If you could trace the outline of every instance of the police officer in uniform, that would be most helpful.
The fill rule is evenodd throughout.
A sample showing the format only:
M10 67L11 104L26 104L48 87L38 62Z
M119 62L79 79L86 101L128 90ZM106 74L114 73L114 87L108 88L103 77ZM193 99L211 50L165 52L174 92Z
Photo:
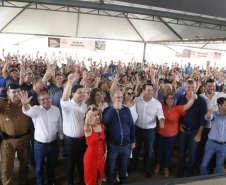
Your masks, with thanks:
M3 185L14 185L13 178L14 161L15 153L17 152L18 159L20 163L19 164L19 179L20 185L28 185L28 160L29 156L30 138L29 130L30 122L30 118L22 113L22 104L20 100L18 95L22 93L19 85L15 84L9 84L7 93L8 98L0 99L0 131L2 134L2 141L0 149L1 149L2 167L2 181Z

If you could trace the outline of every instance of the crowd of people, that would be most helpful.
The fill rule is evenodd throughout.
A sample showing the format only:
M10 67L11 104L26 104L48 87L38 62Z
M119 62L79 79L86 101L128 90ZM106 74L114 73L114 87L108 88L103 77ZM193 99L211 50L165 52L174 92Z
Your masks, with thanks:
M127 175L135 171L142 153L144 158L144 171L147 178L152 177L152 172L158 173L163 164L165 178L170 175L170 165L176 143L179 147L178 178L185 176L193 176L196 167L200 167L200 174L205 175L213 173L222 173L226 155L226 100L225 87L226 72L224 68L219 69L216 65L212 66L193 66L189 63L184 66L175 63L170 66L157 64L145 61L138 63L131 61L126 64L120 61L116 64L113 60L109 63L95 62L90 58L88 64L74 60L70 57L65 57L68 63L59 66L57 60L53 61L40 56L38 51L35 59L18 53L13 55L4 53L4 48L2 53L4 60L0 60L0 121L1 143L2 173L2 185L14 185L13 178L14 159L16 151L19 162L19 180L21 185L27 185L29 168L36 170L37 184L43 185L45 181L44 176L46 176L48 184L55 185L55 168L59 154L67 160L66 171L68 185L75 185L75 169L77 165L79 179L76 180L81 184L94 185L100 185L106 175L106 184L113 185L115 178L115 167L120 184L126 184ZM45 158L47 158L47 175L44 175L43 169ZM186 158L187 149L190 155ZM152 162L156 163L152 170Z

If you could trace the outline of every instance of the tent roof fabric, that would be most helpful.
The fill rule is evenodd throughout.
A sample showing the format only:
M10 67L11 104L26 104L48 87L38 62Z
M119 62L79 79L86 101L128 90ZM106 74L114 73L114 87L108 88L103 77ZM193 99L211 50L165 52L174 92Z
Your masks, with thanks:
M189 9L184 8L180 2L178 6L166 4L162 6L162 0L157 4L150 0L153 4L160 7L150 7L150 4L145 4L146 1L139 1L140 5L130 3L134 1L99 1L95 2L91 1L47 0L39 0L35 1L29 0L18 1L14 0L10 1L1 0L0 3L0 33L15 33L33 35L85 38L121 40L148 43L153 43L157 42L163 44L167 42L175 43L180 40L180 45L190 40L195 40L197 44L200 40L213 41L209 44L200 42L197 47L213 49L226 49L223 45L226 38L226 14L218 12L215 16L206 5L210 1L204 0L207 2L204 6L206 15L200 15L196 7L193 12L191 8ZM194 1L190 0L190 5L194 5ZM187 45L196 45L193 43L187 43ZM192 12L184 12L184 10L189 10ZM170 7L174 9L166 9ZM214 43L215 40L219 42Z

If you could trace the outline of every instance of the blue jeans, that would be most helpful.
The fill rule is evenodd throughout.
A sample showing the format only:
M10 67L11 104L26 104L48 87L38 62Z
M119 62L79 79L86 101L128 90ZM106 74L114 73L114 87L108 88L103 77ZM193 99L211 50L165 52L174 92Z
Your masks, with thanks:
M44 184L43 166L45 157L47 156L47 175L48 181L53 181L55 176L54 170L54 166L55 167L58 155L58 147L57 138L56 140L49 144L41 144L36 141L34 141L34 154L36 165L37 184L40 185Z
M197 144L194 139L196 135L198 132L198 128L193 130L189 130L185 128L185 132L180 132L179 137L179 171L183 172L185 168L186 162L186 149L188 144L189 150L189 158L187 166L187 175L189 176L193 176L194 172L195 163L196 163L197 150L199 146L199 141Z
M132 168L132 169L136 169L139 157L139 152L143 142L144 142L145 154L144 161L145 167L145 172L151 172L151 166L152 152L155 136L155 132L156 134L155 128L151 129L142 129L136 126L135 134L136 136L136 146L134 150L133 151Z
M64 141L67 159L67 174L68 184L74 185L74 181L75 167L77 163L77 167L79 175L79 182L84 184L84 171L83 158L87 147L85 137L84 137L80 139L71 137L64 135Z
M214 154L216 153L216 166L214 172L214 174L221 173L223 173L223 165L226 158L226 144L218 144L214 142L209 139L208 139L205 146L205 151L201 166L201 175L208 175L208 166L209 162Z
M127 162L129 157L131 153L131 151L130 144L123 146L118 146L108 143L108 147L107 164L107 170L106 168L107 174L107 184L109 185L113 185L114 179L114 170L117 157L118 159L119 157L119 174L120 184L126 184L126 180Z
M157 164L161 164L162 159L164 158L164 166L165 168L169 168L169 167L171 160L174 147L175 143L176 143L177 135L171 137L167 137L163 136L158 133L157 134Z

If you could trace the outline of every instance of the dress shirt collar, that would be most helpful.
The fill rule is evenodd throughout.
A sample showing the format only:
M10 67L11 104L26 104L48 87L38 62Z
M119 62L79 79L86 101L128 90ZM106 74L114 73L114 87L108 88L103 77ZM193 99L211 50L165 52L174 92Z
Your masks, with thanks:
M49 106L51 107L47 110L41 105L40 106L41 109L45 109L46 111L50 110L52 107L52 105Z
M150 101L147 101L150 102L151 101L154 102L154 98L152 97ZM143 96L139 98L144 99L142 100L146 102L143 97Z
M113 105L112 103L111 106L112 107L117 111L118 111L123 108L125 107L123 106L122 104L119 110L116 110L114 106Z
M207 92L205 92L201 94L204 98L209 99L205 94ZM218 92L215 92L213 97L216 95L218 95Z
M79 104L74 101L73 98L70 100L73 104L74 105L80 107L85 103L84 99L81 104L81 106L79 106Z

